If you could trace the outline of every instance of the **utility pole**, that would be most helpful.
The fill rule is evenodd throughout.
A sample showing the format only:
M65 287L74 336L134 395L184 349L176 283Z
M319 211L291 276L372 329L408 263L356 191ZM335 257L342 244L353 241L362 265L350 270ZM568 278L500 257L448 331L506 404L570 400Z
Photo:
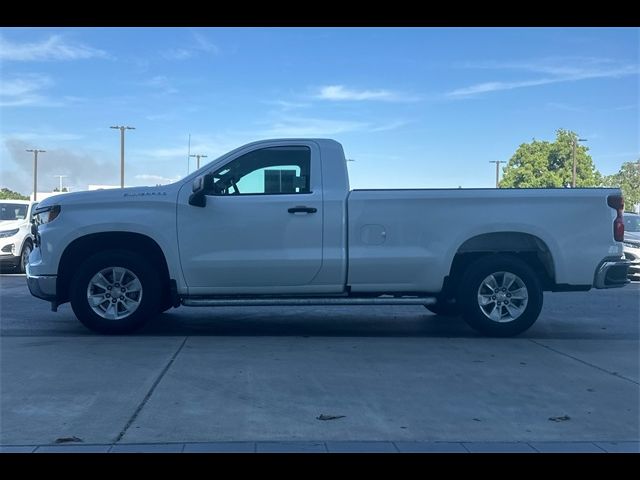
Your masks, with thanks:
M572 179L572 188L576 188L576 167L577 169L576 154L577 142L584 142L588 139L584 139L575 137L572 140L573 147L572 152L573 162Z
M188 149L187 168L187 176L190 172L190 155L191 157L190 151L191 139L191 135L189 132L188 145Z
M121 139L121 188L124 188L124 146L125 130L132 130L136 127L124 126L110 126L111 129L120 129Z
M196 157L197 159L197 169L201 168L200 167L200 158L207 158L207 155L199 154L191 154L190 157Z
M489 163L495 163L496 165L496 187L494 188L499 188L499 168L501 163L506 163L506 161L489 161Z
M38 153L43 153L47 152L45 150L33 149L28 149L25 151L29 152L33 152L34 154L34 163L33 186L33 191L34 196L33 201L37 201L37 171Z
M62 178L64 178L68 176L66 175L53 175L54 177L58 177L59 179L59 192L62 192L62 187L63 189L62 182Z

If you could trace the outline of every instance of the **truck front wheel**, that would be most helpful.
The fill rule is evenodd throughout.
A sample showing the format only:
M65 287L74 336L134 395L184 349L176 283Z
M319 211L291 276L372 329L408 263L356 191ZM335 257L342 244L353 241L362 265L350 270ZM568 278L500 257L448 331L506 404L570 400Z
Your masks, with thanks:
M108 334L120 334L129 333L141 327L149 320L159 314L161 285L159 277L148 262L132 252L121 250L114 250L96 253L81 264L72 279L70 287L70 299L72 308L79 321L92 331Z
M527 264L515 256L507 255L492 255L479 259L468 268L460 285L458 300L461 304L463 317L470 326L484 335L499 337L515 336L527 330L537 320L543 304L543 293L537 275Z

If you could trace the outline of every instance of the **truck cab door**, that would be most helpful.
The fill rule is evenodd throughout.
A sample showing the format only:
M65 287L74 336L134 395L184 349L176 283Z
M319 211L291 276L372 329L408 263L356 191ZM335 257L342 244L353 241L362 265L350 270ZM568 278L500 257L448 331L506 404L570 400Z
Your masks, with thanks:
M244 150L225 161L219 162L204 172L213 174L210 184L205 186L206 206L198 207L189 204L190 184L183 187L178 196L177 229L180 258L183 274L190 294L286 293L300 289L312 282L322 265L323 199L319 149L313 142L299 142L265 144Z

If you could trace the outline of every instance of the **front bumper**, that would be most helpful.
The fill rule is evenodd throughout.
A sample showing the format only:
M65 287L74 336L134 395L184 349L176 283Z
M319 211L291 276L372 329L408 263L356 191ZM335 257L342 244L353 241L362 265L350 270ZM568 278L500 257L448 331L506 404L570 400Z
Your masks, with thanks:
M32 295L38 298L49 301L54 302L57 300L56 289L57 275L44 275L38 276L30 274L30 269L27 263L26 270L27 285Z
M631 264L628 260L623 259L619 257L606 257L600 264L596 270L593 286L598 289L613 288L621 287L629 283L629 279L627 278L628 270Z

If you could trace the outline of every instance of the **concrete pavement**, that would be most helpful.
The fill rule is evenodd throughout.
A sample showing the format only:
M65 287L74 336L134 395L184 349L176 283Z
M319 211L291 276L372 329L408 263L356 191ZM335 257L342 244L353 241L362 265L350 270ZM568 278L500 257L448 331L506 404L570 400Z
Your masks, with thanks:
M418 307L177 309L165 314L137 335L122 337L97 336L85 331L64 305L58 315L47 311L47 304L29 296L23 278L0 277L0 443L3 451L78 449L107 451L227 451L236 447L249 451L425 451L564 451L637 451L640 432L638 312L639 284L618 290L548 295L541 319L527 334L515 339L478 338L461 320L437 317ZM55 440L74 437L82 441L72 445L57 445ZM330 420L318 420L319 415L340 416Z
M405 441L387 442L359 442L355 441L321 442L302 441L298 442L214 442L192 443L140 444L48 445L0 446L0 453L640 453L640 442L536 442L532 443L512 442L409 442Z

